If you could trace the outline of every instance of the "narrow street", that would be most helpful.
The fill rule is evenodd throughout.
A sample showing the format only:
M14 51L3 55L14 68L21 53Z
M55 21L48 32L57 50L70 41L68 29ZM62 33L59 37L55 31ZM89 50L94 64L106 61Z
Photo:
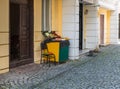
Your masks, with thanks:
M110 45L106 47L102 47L100 50L100 53L96 53L93 57L83 56L78 60L70 61L66 63L61 64L54 66L54 65L49 68L47 65L43 66L39 65L35 65L31 64L26 66L24 66L14 69L12 69L9 73L3 74L0 75L0 89L120 89L120 45Z

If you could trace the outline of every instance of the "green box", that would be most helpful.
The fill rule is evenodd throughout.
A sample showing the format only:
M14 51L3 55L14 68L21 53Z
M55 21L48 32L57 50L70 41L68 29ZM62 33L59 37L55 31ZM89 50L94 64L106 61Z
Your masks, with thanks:
M59 54L59 62L66 62L68 59L69 50L69 46L62 46L64 47L60 47Z

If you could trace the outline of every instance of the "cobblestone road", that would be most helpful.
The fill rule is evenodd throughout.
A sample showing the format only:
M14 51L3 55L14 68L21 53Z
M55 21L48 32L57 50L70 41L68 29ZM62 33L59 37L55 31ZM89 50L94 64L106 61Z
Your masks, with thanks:
M101 48L101 52L94 55L96 56L93 57L81 56L80 60L70 61L66 63L55 66L50 67L50 68L45 66L32 64L13 69L8 73L0 75L0 89L120 89L120 45L112 45L105 47Z

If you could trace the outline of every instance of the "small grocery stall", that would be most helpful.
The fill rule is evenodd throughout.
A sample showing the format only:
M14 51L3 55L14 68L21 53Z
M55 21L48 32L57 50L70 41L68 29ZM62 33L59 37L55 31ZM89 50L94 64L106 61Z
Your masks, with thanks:
M70 46L69 39L67 38L63 38L56 34L55 31L50 31L52 32L44 31L46 32L42 32L44 36L45 37L44 42L47 46L48 50L54 54L56 58L56 62L62 63L60 62L66 62L69 58L68 59L69 49L69 44ZM53 59L49 60L52 61L53 61Z

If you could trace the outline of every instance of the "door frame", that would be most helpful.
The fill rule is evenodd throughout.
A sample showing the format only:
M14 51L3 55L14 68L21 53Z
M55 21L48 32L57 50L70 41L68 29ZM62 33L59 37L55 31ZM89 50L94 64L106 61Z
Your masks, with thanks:
M30 44L30 48L31 46L30 53L30 61L26 63L27 62L24 62L20 61L22 62L15 65L11 66L11 61L10 63L11 58L10 60L11 56L10 58L11 54L10 51L11 51L10 47L11 49L11 37L10 24L10 5L12 1L15 1L13 0L9 0L9 67L12 68L23 65L30 63L33 63L34 61L34 0L27 0L29 1L29 5L32 7L28 9L30 9L30 24L29 22L30 26L30 41L31 39Z

